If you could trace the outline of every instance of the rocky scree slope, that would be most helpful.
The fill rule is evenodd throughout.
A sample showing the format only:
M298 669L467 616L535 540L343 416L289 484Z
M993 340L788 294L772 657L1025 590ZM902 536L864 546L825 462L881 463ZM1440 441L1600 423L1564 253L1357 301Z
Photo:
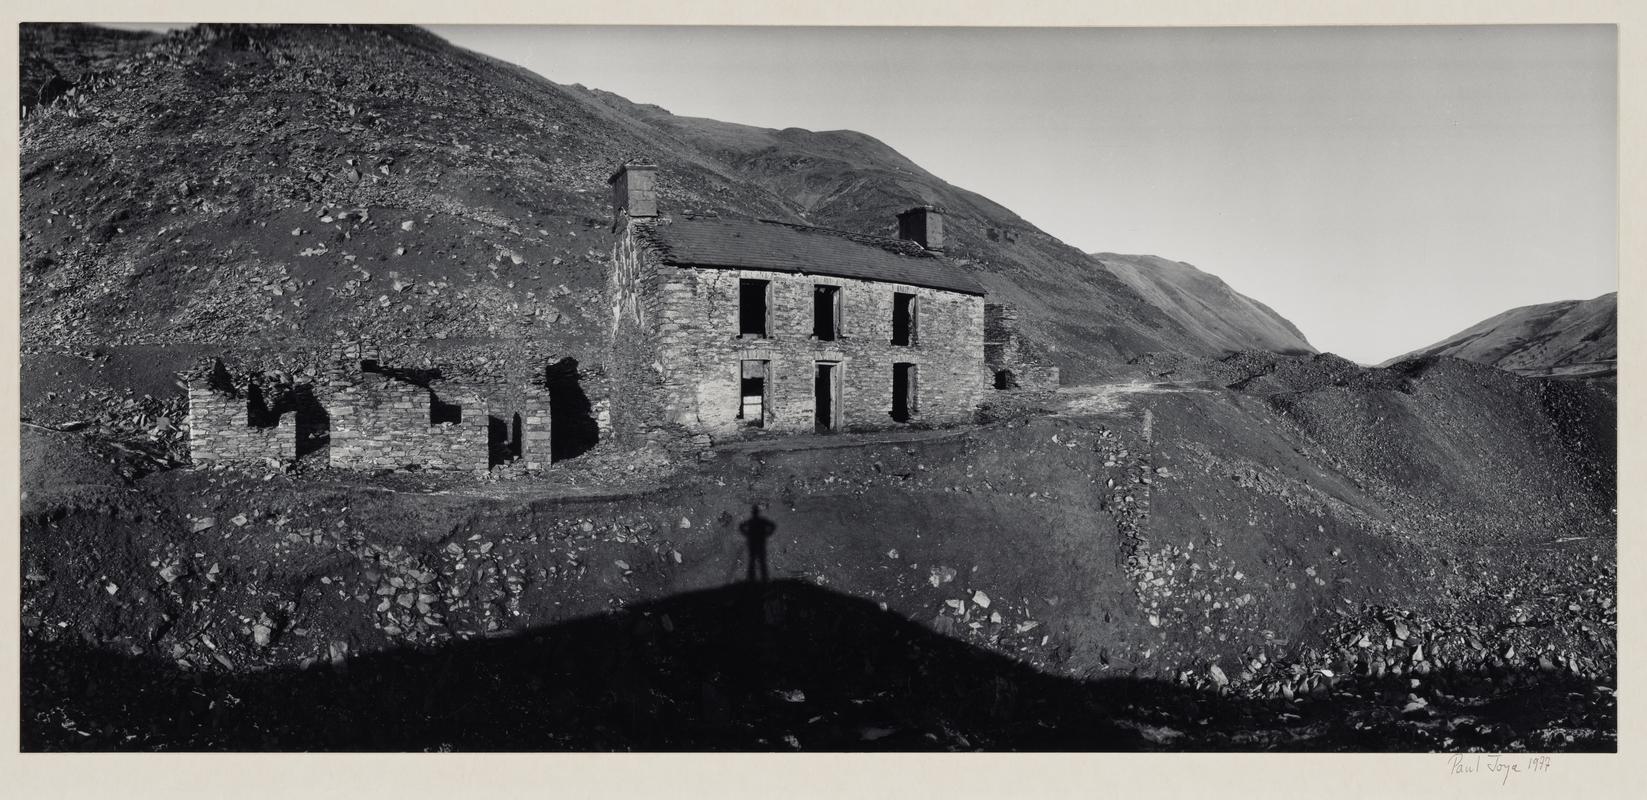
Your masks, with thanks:
M616 613L610 624L647 627L619 658L717 686L719 662L673 649L697 633L671 598L740 581L745 571L738 525L755 501L778 527L771 548L772 572L877 604L890 615L1055 676L1149 678L1216 695L1364 711L1377 725L1361 746L1529 748L1608 747L1616 651L1612 397L1600 383L1531 379L1444 357L1398 370L1365 369L1336 358L1244 354L1179 366L1184 379L1104 412L1050 411L900 442L798 440L717 451L714 457L654 465L652 491L626 486L616 463L612 493L557 497L538 485L483 485L450 476L207 470L132 471L95 443L72 459L72 434L25 430L22 612L30 652L49 656L28 689L30 736L68 728L95 732L83 746L146 747L120 737L193 735L123 716L116 701L92 711L73 688L85 663L73 647L129 656L228 681L252 669L347 671L360 655L414 653ZM1305 707L1282 704L1256 728L1217 728L1217 747L1331 747L1315 719L1285 720ZM1540 675L1574 680L1580 704L1547 717L1504 720L1504 706ZM1157 744L1205 742L1198 702L1140 706ZM892 726L936 735L947 746L1016 746L1008 729L970 723L959 741L933 720ZM558 746L647 746L644 733L572 731ZM782 687L779 709L833 697L821 681ZM215 747L251 734L231 729L196 743ZM753 747L784 731L758 728L738 746ZM1364 727L1335 711L1339 731ZM815 728L789 731L816 747Z
M1431 346L1392 359L1387 365L1418 357L1450 356L1527 375L1606 378L1617 374L1617 292L1582 301L1563 301L1515 308L1489 318Z
M159 38L158 34L126 31L82 24L25 24L20 27L20 99L24 116L41 106L48 105L70 90L90 89L95 77L114 64L147 47Z
M527 343L553 354L599 354L610 215L605 181L614 164L633 158L660 164L662 204L670 213L723 213L764 217L891 234L896 212L917 202L948 209L950 252L1000 299L1023 305L1030 336L1052 351L1074 380L1132 353L1157 350L1207 355L1223 352L1239 335L1230 328L1213 337L1152 304L1116 275L985 198L949 185L870 137L852 132L777 131L682 117L581 87L561 86L508 64L460 49L415 27L201 26L156 37L111 36L108 47L85 30L25 25L25 85L44 84L60 73L74 90L31 108L22 125L22 336L25 352L200 343L247 349L277 344L281 351L365 335L502 346ZM64 40L97 44L97 58L81 55ZM1263 348L1274 337L1257 330L1244 346Z

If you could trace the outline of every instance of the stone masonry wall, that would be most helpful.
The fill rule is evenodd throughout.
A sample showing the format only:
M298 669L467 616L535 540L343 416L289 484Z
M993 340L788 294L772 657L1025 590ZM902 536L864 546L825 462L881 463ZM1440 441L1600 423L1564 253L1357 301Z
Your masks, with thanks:
M1056 390L1060 383L1059 368L1026 347L1020 333L1017 307L1007 304L987 304L984 308L984 323L985 359L989 375L989 384L997 389L1037 392L1048 392Z
M602 438L611 433L609 389L601 354L569 353L521 339L462 342L442 341L355 340L336 346L328 369L332 381L342 384L352 383L362 361L368 359L399 370L438 375L442 385L462 387L462 393L479 399L492 415L507 421L515 414L541 416L536 410L550 407L549 393L543 391L547 372L572 354L582 359L575 370L578 387L562 387L562 391L582 394L590 402L586 413Z
M613 434L621 440L634 440L667 433L663 410L666 403L660 354L659 321L662 311L657 289L658 267L633 236L621 236L613 249L609 294L612 299L612 329L606 363L612 388L610 414Z
M479 383L441 379L442 365L424 360L405 368L384 362L380 349L359 343L339 347L330 365L303 368L303 373L230 372L218 358L206 361L184 374L188 387L191 456L198 463L235 463L284 462L298 458L303 449L299 436L313 437L316 448L325 443L328 462L334 466L376 468L416 467L437 470L484 470L493 465L536 472L549 467L553 449L552 388L545 384L541 362L534 382L511 382L471 371L464 375L483 379ZM459 422L437 423L432 417L438 390L458 397L443 401L445 415L456 405ZM594 425L605 407L597 400L587 424ZM378 362L380 371L361 372L364 361Z
M520 458L525 468L530 471L539 471L549 468L551 461L551 426L549 390L539 387L526 387L521 391L526 408L519 412L522 419L522 441Z
M188 416L191 459L197 464L220 463L262 463L270 461L281 463L294 459L297 451L297 435L292 413L280 415L272 427L255 427L251 425L248 398L215 389L200 380L192 381L188 388L189 411Z
M768 360L765 430L808 433L814 430L814 372L816 361L840 363L840 430L898 427L892 416L894 363L916 364L915 423L948 424L970 421L988 383L983 363L983 298L954 292L855 279L746 270L681 268L657 264L627 243L619 245L614 297L618 307L614 343L614 399L625 403L621 411L614 406L614 425L642 428L648 416L685 429L719 436L736 435L750 426L739 418L741 361ZM765 338L739 337L739 281L747 277L771 282L770 327ZM813 339L813 286L822 284L841 287L841 326L836 341ZM913 293L917 298L917 338L911 346L891 345L894 292Z
M366 374L353 386L337 387L323 401L330 418L330 462L333 466L357 468L400 468L412 465L431 470L485 471L488 467L488 433L486 409L472 396L455 400L461 411L460 422L431 423L432 390L376 374Z

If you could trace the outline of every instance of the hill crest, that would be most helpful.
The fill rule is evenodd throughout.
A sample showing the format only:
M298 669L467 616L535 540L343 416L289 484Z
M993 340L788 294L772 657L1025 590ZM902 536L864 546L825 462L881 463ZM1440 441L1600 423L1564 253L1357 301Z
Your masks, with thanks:
M1386 366L1413 359L1443 355L1494 366L1528 376L1579 377L1605 377L1617 374L1617 292L1612 292L1587 300L1569 300L1518 307L1493 316L1431 346L1389 360Z

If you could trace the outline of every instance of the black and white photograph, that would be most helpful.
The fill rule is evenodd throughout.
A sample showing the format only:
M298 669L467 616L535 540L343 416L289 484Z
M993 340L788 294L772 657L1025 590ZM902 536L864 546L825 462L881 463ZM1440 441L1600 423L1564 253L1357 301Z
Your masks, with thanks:
M1619 30L1616 24L1070 27L412 24L28 22L19 25L17 724L23 753L1432 753L1434 773L1508 770L1530 782L1564 754L1619 750Z

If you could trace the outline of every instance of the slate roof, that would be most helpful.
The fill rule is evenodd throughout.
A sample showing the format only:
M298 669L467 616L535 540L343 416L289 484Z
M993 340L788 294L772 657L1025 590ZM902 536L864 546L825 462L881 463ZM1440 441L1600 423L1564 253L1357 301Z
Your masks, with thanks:
M636 234L653 247L665 264L704 268L729 268L823 275L890 282L981 295L986 291L977 280L947 260L928 252L913 242L773 221L709 217L694 217L636 226Z

